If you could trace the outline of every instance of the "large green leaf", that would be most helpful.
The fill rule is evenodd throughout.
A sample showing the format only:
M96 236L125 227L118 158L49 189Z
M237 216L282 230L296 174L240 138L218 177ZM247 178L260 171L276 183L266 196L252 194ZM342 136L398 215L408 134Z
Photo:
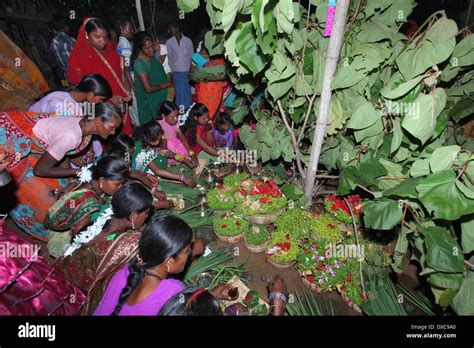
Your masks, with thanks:
M264 54L269 54L273 53L276 43L277 30L276 25L273 14L273 4L276 2L273 0L257 0L253 6L252 17L252 22L256 30L257 36L257 42L261 49Z
M396 60L397 65L407 81L424 72L429 68L446 60L452 53L456 44L455 36L458 30L456 23L452 20L442 17L434 23L419 42L415 40L410 44L409 48L400 54Z
M234 0L230 1L220 0L212 0L213 5L221 10L222 10L222 15L220 25L218 28L222 29L226 34L232 26L239 12L242 8L245 2L244 0Z
M450 169L456 158L458 154L461 149L458 145L453 145L449 146L445 146L437 148L433 153L429 161L431 170L433 172L438 172L443 170Z
M347 125L347 128L358 129L363 129L369 127L375 123L376 121L380 119L380 115L375 109L372 103L371 103L366 100L361 98L359 101L358 106L355 110Z
M351 165L344 167L340 174L338 190L339 194L348 194L358 185L366 187L377 185L377 181L376 179L387 174L388 173L384 166L370 153L363 158L359 166Z
M461 221L461 232L462 230L461 239L461 243L463 250L464 253L467 254L473 251L474 251L474 215L470 215L470 216L463 217Z
M427 249L426 256L427 265L432 268L440 272L458 273L464 271L464 256L460 247L453 236L444 228L438 226L422 227L422 232L425 238L426 248Z
M386 190L382 193L384 197L400 197L413 198L418 199L418 192L416 191L416 187L422 178L409 178L404 180L398 185L392 189Z
M431 284L437 287L442 288L460 288L464 278L462 273L451 273L437 272L429 275L428 280Z
M425 77L425 75L421 75L408 81L397 84L394 86L388 86L381 90L381 92L382 96L388 99L396 99L403 96L413 89L413 88L419 84L421 80Z
M270 147L274 145L274 140L270 132L270 128L268 127L269 123L265 124L259 122L256 126L256 131L255 133L259 142L263 142Z
M198 8L199 6L199 0L177 0L176 2L179 9L184 12L187 13L191 12Z
M294 8L292 0L279 0L277 6L275 7L274 14L276 18L277 24L278 32L282 33L291 34L293 29L294 21L295 17Z
M393 136L390 148L390 155L399 149L402 142L403 137L403 133L401 127L399 118L395 118L394 120L393 118L393 126L392 130Z
M333 80L331 84L331 89L341 89L351 87L358 83L366 77L368 73L365 69L365 63L362 57L360 55L355 57L353 61L349 65L349 58L345 57L341 59L342 64L340 64L337 70Z
M358 41L365 42L375 42L380 41L384 39L389 39L391 40L394 36L395 32L384 24L376 21L367 21L362 27L361 31L356 36Z
M437 118L446 105L446 94L444 90L440 88L436 88L432 93L427 95L422 94L414 101L414 105L413 111L405 115L402 123L402 127L415 137L420 140L422 144L426 143L432 136L434 132Z
M430 174L429 159L419 159L414 162L413 163L409 171L410 176L416 178L421 176L425 176Z
M370 143L370 139L378 135L383 134L384 127L381 118L379 117L374 124L366 128L354 131L354 136L357 142L358 143L362 142L367 139L369 138L368 142L366 143ZM374 140L377 145L370 146L371 148L376 149L378 144L378 138Z
M452 306L455 311L458 315L470 315L470 316L474 315L474 272L469 271L459 291L453 299L452 302Z
M240 61L252 72L254 76L261 71L262 71L266 64L266 60L258 47L256 43L256 38L254 30L251 22L247 22L242 27L239 34L236 39L236 48L238 55Z
M217 34L212 31L208 31L205 36L205 47L207 48L210 55L216 55L223 54L224 52L224 40L222 35L221 34Z
M449 117L450 117L456 122L458 122L464 118L468 116L471 116L474 112L474 93L472 93L468 96L465 96L461 98L449 112Z
M474 35L470 34L457 44L455 48L451 59L451 63L456 67L468 66L474 64Z
M364 222L366 227L379 230L389 230L393 228L397 225L401 223L402 217L402 209L398 201L394 201L386 199L380 199L372 201L365 201L362 203L364 214Z
M334 135L343 127L345 122L348 115L343 109L340 100L336 95L331 98L331 104L329 118L329 123L326 129L326 135Z
M435 218L453 221L458 219L462 216L474 213L474 199L467 198L458 188L455 182L456 180L456 173L450 170L444 170L430 175L426 178L420 181L417 190L420 195L420 200L428 211L433 213Z

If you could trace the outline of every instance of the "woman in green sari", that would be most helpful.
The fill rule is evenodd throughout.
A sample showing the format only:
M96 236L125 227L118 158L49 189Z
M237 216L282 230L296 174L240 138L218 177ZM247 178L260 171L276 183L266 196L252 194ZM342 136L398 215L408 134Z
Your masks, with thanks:
M135 92L137 101L139 122L141 126L146 122L154 119L160 105L167 100L168 89L171 85L166 74L161 62L154 57L154 45L151 36L145 32L140 32L135 35L132 59L135 76Z
M54 205L50 207L46 215L45 226L50 230L48 247L50 255L54 257L58 257L62 255L73 237L81 230L93 222L106 209L110 206L111 197L124 183L129 177L128 165L121 158L113 157L104 157L93 167L90 180L84 179L85 182L72 191L61 197Z

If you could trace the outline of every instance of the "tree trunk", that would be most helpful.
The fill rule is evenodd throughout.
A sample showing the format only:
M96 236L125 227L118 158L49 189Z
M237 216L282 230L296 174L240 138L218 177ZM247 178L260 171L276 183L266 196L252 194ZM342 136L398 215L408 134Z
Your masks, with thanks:
M333 26L326 58L325 70L322 87L320 107L313 139L305 184L305 195L308 199L310 205L312 201L313 194L321 150L325 134L328 121L331 102L331 85L337 66L340 52L343 40L347 14L350 2L350 0L338 0L335 13Z

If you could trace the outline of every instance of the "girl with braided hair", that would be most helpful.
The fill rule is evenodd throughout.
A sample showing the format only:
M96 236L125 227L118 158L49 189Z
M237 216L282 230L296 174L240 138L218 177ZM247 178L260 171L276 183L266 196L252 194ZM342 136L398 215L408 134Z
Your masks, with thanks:
M192 229L180 218L173 216L164 216L152 220L146 227L139 241L137 254L128 265L120 270L111 281L94 315L156 315L167 301L185 288L184 284L176 279L170 279L170 275L182 274L189 257L193 258L203 252L203 246L199 247L197 241L192 242L193 234Z

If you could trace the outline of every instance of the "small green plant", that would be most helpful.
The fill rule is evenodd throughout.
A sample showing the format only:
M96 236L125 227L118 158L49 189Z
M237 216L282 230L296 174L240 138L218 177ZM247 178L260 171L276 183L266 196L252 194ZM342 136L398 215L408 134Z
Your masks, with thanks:
M261 245L267 242L269 237L269 233L265 225L257 225L253 224L249 229L246 234L245 238L246 242L250 245Z
M232 187L235 188L240 185L242 181L247 180L249 177L250 176L246 173L235 173L230 175L229 175L224 178L224 185L228 187Z
M207 197L209 207L216 210L229 210L234 209L236 204L234 198L233 190L219 186L218 187L211 189L208 194Z
M308 234L310 230L309 223L311 219L310 213L299 208L293 208L295 209L290 209L278 217L275 222L275 226L277 227L277 230L286 232L290 234L290 236L297 240L305 238Z
M232 211L223 214L215 219L213 224L214 226L215 232L221 236L230 237L237 236L244 233L248 230L249 224L247 220L245 220L243 216L239 214L234 211Z
M298 244L296 240L292 239L290 235L282 231L278 231L272 234L272 238L270 242L267 246L267 257L276 263L285 264L296 260L298 252Z
M313 236L318 239L325 239L329 243L333 244L341 240L341 231L339 226L339 222L335 219L327 214L315 214L310 223L310 228L313 233Z

